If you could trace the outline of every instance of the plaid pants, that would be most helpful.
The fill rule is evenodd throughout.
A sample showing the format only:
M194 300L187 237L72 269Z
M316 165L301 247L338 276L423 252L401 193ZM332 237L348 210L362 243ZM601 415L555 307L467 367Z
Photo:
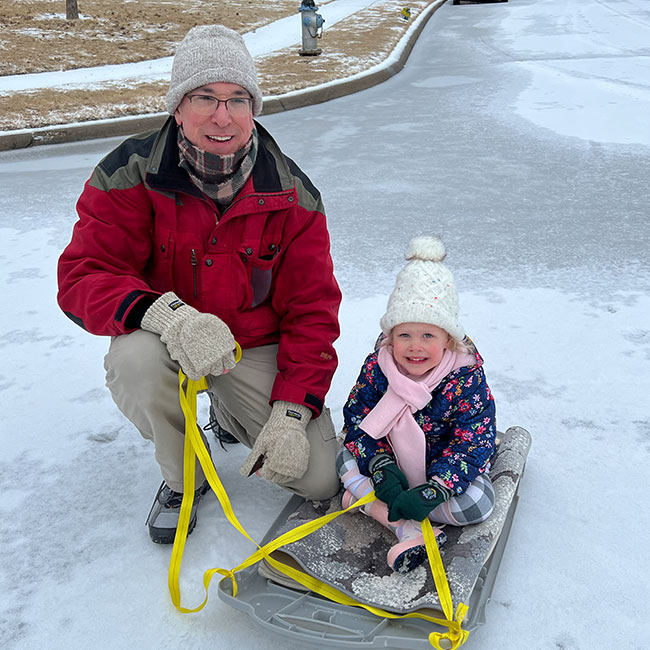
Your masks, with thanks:
M429 519L437 523L442 523L457 526L480 523L488 518L494 507L495 500L494 489L487 473L477 477L463 494L451 498L446 502L440 505L429 515ZM340 477L352 470L358 471L356 460L352 454L343 446L337 456L336 462L337 472Z

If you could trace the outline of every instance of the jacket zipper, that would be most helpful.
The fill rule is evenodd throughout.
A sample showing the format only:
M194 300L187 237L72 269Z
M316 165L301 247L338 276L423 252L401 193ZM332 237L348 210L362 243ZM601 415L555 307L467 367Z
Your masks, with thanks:
M191 249L191 264L193 268L193 287L194 297L196 298L198 297L197 282L197 267L198 263L195 249Z

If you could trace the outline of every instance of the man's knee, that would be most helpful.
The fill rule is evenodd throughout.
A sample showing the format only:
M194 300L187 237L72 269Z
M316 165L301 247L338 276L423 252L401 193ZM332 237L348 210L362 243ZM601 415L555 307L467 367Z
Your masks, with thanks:
M123 414L139 428L145 437L149 437L153 415L157 410L172 408L167 417L174 417L181 412L178 391L178 364L171 359L159 336L142 330L138 330L132 333L115 337L112 341L104 362L106 373L106 383L114 401Z
M306 474L289 488L293 491L307 499L317 501L329 499L338 493L341 485L337 470L336 460L340 447L337 441L329 411L325 410L323 414L311 423L308 429L308 437L310 441L310 458Z
M336 439L336 433L329 410L326 406L319 417L312 420L308 428L308 435L311 453L308 471L309 499L314 500L322 500L330 498L337 494L340 488L340 481L337 471L337 456L340 450L340 446Z
M142 330L137 330L131 333L119 336L113 339L104 360L104 365L106 372L106 381L109 388L115 383L128 384L130 389L149 388L156 385L167 375L172 374L176 375L178 371L178 364L169 357L165 346L158 335Z
M340 488L340 482L336 473L329 471L329 468L320 468L315 471L311 472L305 481L301 496L309 500L317 501L324 500L334 497L338 492Z

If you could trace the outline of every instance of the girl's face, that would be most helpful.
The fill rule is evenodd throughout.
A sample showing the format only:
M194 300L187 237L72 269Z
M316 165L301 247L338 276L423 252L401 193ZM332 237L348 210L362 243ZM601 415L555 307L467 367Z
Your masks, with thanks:
M436 326L422 323L404 323L394 327L391 333L394 359L409 375L420 376L439 365L443 355L450 337L446 331Z

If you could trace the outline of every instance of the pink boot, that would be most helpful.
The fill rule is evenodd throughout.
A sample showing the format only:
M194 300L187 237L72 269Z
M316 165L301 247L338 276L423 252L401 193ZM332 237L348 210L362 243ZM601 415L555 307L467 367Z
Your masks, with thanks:
M427 558L427 553L419 522L401 519L395 522L388 521L388 508L384 502L376 500L360 508L365 513L393 532L398 539L398 543L390 548L387 554L387 562L390 568L399 573L408 573L424 562ZM358 499L349 490L345 490L342 499L342 507L347 508ZM433 528L439 548L446 540L446 534L437 528Z

